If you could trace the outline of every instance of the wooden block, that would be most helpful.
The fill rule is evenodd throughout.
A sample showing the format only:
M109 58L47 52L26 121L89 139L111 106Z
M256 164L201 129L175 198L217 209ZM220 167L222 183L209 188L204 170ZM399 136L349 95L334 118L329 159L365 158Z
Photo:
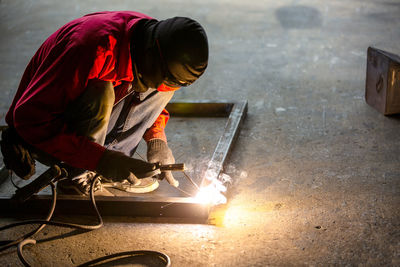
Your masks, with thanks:
M366 88L365 97L367 103L385 115L395 114L400 113L400 57L394 54L371 47L368 47L367 58L367 67Z

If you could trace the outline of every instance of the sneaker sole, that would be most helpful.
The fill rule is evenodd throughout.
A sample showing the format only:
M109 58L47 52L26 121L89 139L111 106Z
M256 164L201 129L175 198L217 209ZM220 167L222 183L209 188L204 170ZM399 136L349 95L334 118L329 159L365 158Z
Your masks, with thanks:
M133 185L125 188L124 191L131 193L147 193L151 192L155 190L159 187L159 184L157 180L155 179L154 178L154 182L150 184L148 184L144 186L136 185L137 186Z

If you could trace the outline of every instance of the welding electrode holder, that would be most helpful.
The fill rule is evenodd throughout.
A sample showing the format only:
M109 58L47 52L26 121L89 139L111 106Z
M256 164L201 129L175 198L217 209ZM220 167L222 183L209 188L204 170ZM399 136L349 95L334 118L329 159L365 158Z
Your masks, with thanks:
M185 166L184 163L172 164L167 164L163 165L160 163L154 163L154 169L146 172L145 173L141 173L138 175L136 175L138 179L140 179L150 177L155 177L158 179L163 180L159 178L161 173L161 172L172 171L183 171L185 170Z
M155 163L156 169L157 170L161 171L159 172L176 171L181 171L181 172L185 171L185 165L184 163L168 164ZM163 179L161 175L157 175L153 176L160 180L162 180Z
M184 163L168 164L163 165L159 163L157 163L155 164L157 169L160 169L161 172L172 171L185 171L185 165Z

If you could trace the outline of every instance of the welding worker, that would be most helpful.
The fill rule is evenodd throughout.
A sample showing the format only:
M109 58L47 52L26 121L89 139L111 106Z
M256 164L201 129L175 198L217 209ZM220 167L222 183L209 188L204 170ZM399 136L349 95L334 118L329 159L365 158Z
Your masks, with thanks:
M37 160L48 165L61 162L68 166L69 179L64 182L63 187L84 194L88 194L89 184L96 173L115 182L130 181L132 192L148 192L153 190L159 185L155 178L145 176L154 173L155 163L168 164L174 163L174 157L168 145L164 130L169 117L168 111L164 108L172 97L175 90L190 85L200 77L206 69L208 61L208 44L205 31L199 23L189 18L177 17L159 21L138 12L123 11L121 12L101 12L87 15L69 22L50 36L41 46L28 64L6 118L9 128L2 133L1 147L6 167L22 178L27 179L35 172L34 162ZM139 143L142 138L147 142L147 162L133 157ZM175 187L179 185L170 172L164 172L160 175Z

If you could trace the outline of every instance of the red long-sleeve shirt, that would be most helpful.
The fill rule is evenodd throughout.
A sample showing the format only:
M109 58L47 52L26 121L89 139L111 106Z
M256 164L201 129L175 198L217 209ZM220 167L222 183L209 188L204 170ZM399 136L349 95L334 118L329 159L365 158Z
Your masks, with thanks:
M85 89L90 79L96 79L113 82L117 102L128 93L117 87L123 81L133 82L133 78L130 44L131 35L135 25L140 19L152 19L146 15L140 13L128 11L120 12L102 12L87 15L69 22L54 33L43 43L27 66L12 104L6 116L6 122L15 128L19 135L27 142L57 158L75 167L91 170L95 169L100 158L105 149L104 147L91 141L87 137L81 136L66 131L67 127L63 118L63 114L68 104L79 96ZM144 135L145 141L156 137L166 140L164 129L169 117L168 111L164 110L153 125ZM168 87L161 85L160 91L169 91Z

